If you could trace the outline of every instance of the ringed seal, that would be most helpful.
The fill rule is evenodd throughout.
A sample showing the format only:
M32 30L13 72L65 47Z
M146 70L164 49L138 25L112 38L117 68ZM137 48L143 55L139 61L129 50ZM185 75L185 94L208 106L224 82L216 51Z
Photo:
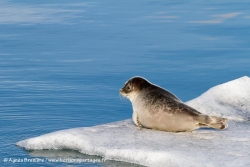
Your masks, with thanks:
M175 132L192 131L197 129L201 127L206 127L218 129L223 129L227 128L227 119L214 116L209 116L203 114L191 107L183 103L180 99L170 92L158 86L151 83L145 79L141 77L133 77L125 83L124 87L120 89L120 93L131 101L133 109L133 113L132 118L134 123L141 129L142 127L159 130L171 132Z

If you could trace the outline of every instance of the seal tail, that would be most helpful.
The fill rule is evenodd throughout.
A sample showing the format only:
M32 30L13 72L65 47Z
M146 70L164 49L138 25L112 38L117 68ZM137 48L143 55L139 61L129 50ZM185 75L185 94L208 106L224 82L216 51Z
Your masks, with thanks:
M227 120L228 122L227 118L223 118L214 116L201 115L200 114L198 118L199 124L199 126L202 127L209 127L222 130L222 129L226 129L228 127Z

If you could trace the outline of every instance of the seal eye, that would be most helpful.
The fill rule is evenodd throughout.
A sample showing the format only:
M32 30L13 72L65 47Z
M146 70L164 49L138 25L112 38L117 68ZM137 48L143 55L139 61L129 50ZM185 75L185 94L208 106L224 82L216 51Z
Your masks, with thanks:
M131 89L130 86L128 86L125 88L129 91Z

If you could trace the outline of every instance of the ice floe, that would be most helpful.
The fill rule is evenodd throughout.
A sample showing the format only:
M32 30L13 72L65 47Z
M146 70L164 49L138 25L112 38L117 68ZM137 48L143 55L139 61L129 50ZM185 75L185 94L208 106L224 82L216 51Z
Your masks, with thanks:
M250 77L243 77L214 87L198 97L186 103L200 111L200 112L214 115L224 116L229 118L229 128L221 131L212 129L200 129L193 132L173 133L159 131L146 129L139 130L133 123L131 119L92 127L85 127L63 130L20 141L16 145L27 150L37 150L66 149L79 151L81 153L92 155L97 155L109 160L123 161L148 166L163 167L170 166L183 166L187 167L200 166L204 167L215 166L225 166L229 167L240 166L250 166L250 124L249 120L250 116Z

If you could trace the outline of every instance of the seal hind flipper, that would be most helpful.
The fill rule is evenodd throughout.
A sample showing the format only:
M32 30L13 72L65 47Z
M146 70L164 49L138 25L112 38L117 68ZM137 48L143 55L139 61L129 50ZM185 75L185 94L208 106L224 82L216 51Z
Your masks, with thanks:
M209 116L200 114L197 118L197 121L199 121L199 126L202 127L207 127L205 126L217 129L224 129L228 127L227 120L228 119L214 116Z

